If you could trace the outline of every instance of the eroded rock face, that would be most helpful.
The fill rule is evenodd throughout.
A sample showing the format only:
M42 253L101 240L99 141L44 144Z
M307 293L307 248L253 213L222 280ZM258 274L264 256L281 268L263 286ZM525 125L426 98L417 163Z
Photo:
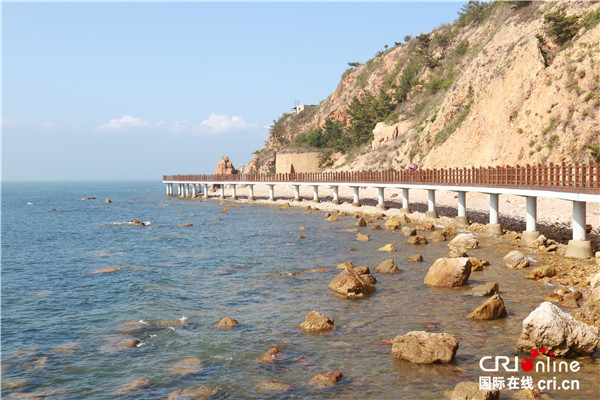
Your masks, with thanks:
M523 322L522 333L517 342L517 349L529 352L531 349L543 347L553 351L557 357L570 356L589 355L593 353L599 341L599 333L597 328L576 320L570 315L562 311L556 306L549 302L545 302L529 314Z
M503 259L504 264L507 268L514 269L524 268L528 267L530 263L528 258L521 251L515 250L507 254Z
M403 335L399 335L394 338L392 349L392 353L394 357L416 363L421 363L425 364L434 363L449 363L454 362L457 349L458 349L458 341L454 336L446 333L430 333L422 331L413 331Z
M484 320L493 320L506 317L507 313L503 300L498 294L494 294L470 314L469 313L468 318Z
M450 400L500 400L500 392L498 389L490 390L479 390L479 384L474 382L459 382L455 387L451 395Z
M399 268L398 267L392 259L391 259L383 261L378 267L377 267L375 271L380 273L384 273L391 274L399 272Z
M337 293L354 298L361 298L375 291L376 288L350 267L346 266L343 271L338 274L329 284L329 289Z
M316 311L312 311L306 315L304 322L299 325L299 328L309 332L320 331L325 331L335 329L334 320L327 317L320 313Z
M451 249L453 247L458 247L466 249L475 248L479 248L478 242L475 238L473 234L469 233L463 233L457 235L453 240L448 243L448 247Z
M438 287L453 287L465 285L468 281L471 271L471 264L469 258L463 257L461 258L441 258L435 261L433 265L430 268L424 280L424 283L429 286Z

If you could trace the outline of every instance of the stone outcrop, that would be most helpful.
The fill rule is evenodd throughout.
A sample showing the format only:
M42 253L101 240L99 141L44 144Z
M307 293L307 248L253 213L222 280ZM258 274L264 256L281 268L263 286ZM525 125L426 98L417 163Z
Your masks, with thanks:
M468 318L484 320L492 320L506 317L507 313L503 300L498 294L494 294L470 314L469 313Z
M323 331L335 329L334 320L327 317L320 313L316 311L312 311L306 315L304 322L299 325L299 328L309 332L318 331Z
M375 271L379 273L384 273L391 274L399 272L399 268L398 267L392 259L389 259L384 261L378 266L377 267Z
M470 290L467 294L474 296L489 296L498 293L499 289L499 284L496 282L487 282L487 283L475 286Z
M237 174L237 171L230 160L229 161L229 157L225 155L218 162L216 166L214 174L217 175L230 175Z
M479 248L478 242L475 238L473 234L469 233L462 233L455 236L452 241L449 242L448 245L449 248L456 247L467 249Z
M425 277L424 282L426 285L436 287L453 287L465 285L468 281L471 271L471 264L469 259L465 257L461 258L441 258L435 261Z
M338 274L329 284L329 289L335 292L351 298L361 298L375 291L376 287L369 282L360 275L356 273L353 269L346 266L343 271Z
M504 264L507 268L514 269L525 268L529 266L530 262L528 258L521 251L515 250L507 254L503 259Z
M455 387L450 397L450 400L500 400L500 391L497 389L491 390L487 390L479 389L479 383L471 382L459 382Z
M406 360L413 363L427 364L434 363L449 363L454 362L457 349L458 349L458 341L454 336L446 333L432 333L421 331L413 331L403 335L399 335L394 338L392 348L392 353L394 357Z
M599 331L597 327L593 327L582 322L576 320L570 315L562 311L556 306L549 302L545 302L529 314L523 322L521 335L517 342L517 349L528 352L532 349L544 347L553 351L556 357L588 355L593 353L599 341Z

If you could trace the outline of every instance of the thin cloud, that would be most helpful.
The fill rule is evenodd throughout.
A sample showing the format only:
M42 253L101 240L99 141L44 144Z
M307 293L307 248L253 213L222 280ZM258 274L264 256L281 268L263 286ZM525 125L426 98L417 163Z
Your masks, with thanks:
M134 117L130 115L124 115L119 119L112 119L108 122L99 126L97 129L104 130L124 130L132 128L145 128L150 127L150 123L140 118Z

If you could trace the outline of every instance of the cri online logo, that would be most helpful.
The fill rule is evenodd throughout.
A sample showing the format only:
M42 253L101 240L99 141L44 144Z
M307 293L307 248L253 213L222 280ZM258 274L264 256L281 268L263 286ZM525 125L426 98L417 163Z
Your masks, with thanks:
M501 366L505 371L512 372L517 372L520 366L523 371L530 372L535 368L535 372L578 372L580 368L579 362L575 361L568 362L564 361L557 363L553 351L548 351L544 346L539 349L532 349L529 354L531 358L526 358L519 363L519 357L515 355L514 361L505 356L495 356L497 357L488 356L482 357L479 364L482 371L491 372L498 372ZM538 360L535 363L532 359L536 358L541 354L546 355L546 361ZM493 360L493 364L490 368L486 364ZM552 357L553 363L549 362Z
M532 370L534 366L534 364L532 360L528 358L525 358L521 363L521 367L523 371L528 372ZM531 350L530 353L531 358L537 358L540 353L545 354L546 352L547 351L545 347L541 347L538 353L538 350L534 349ZM552 357L554 352L550 351L549 351L547 355L548 357ZM554 362L556 359L556 357L553 357Z

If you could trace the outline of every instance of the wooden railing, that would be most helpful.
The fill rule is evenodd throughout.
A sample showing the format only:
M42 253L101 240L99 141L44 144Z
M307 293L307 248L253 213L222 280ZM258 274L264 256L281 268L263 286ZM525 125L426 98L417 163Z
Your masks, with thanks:
M299 173L283 174L254 174L250 173L230 175L169 175L163 176L163 181L195 182L299 182L330 183L405 184L500 187L589 193L600 194L600 164L591 162L587 164L559 164L515 166L427 169L414 171L404 170L341 172Z

